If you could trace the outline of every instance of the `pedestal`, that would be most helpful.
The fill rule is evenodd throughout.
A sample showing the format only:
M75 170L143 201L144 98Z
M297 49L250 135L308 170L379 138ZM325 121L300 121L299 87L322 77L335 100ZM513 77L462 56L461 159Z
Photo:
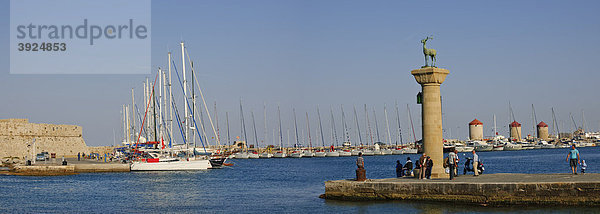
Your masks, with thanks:
M424 153L432 159L434 165L432 169L432 178L446 178L450 176L444 172L443 164L443 136L442 127L441 100L440 87L449 73L449 70L433 67L427 67L411 71L411 73L422 87L422 134Z
M359 168L357 169L356 170L356 181L365 181L366 179L366 171L363 167L363 169Z

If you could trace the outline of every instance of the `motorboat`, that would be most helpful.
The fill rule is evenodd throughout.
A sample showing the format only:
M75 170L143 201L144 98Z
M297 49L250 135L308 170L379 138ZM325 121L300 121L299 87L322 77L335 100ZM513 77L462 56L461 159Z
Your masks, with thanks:
M465 152L472 152L474 149L474 147L467 146L461 143L455 143L455 148L457 151L458 152L464 153Z
M273 154L265 152L263 154L262 152L259 156L259 158L267 159L272 157L273 155Z
M304 154L300 151L294 151L288 156L291 158L301 158L303 155Z
M259 159L259 154L256 152L249 152L248 154L248 158L251 159Z
M485 142L481 141L469 141L468 143L467 141L467 146L474 147L475 151L480 152L488 151L492 151L493 150L493 146Z
M347 157L352 155L352 153L348 150L339 150L336 152L338 152L340 157Z
M333 151L326 152L326 157L338 157L340 156L339 152L335 151L331 150Z
M418 153L418 149L416 148L412 148L406 147L402 149L402 153L405 154L416 154Z
M245 152L239 152L235 154L234 158L237 159L248 159L249 157L249 153Z
M399 155L403 154L403 150L398 148L397 148L393 150L392 149L392 154L395 155Z
M282 151L277 151L279 152L274 153L272 157L275 158L284 158L286 157L286 153Z
M302 157L305 157L310 158L315 156L315 153L309 150L304 150L302 153Z
M366 149L361 151L363 156L373 156L374 154L375 153L371 150Z
M521 150L523 149L521 145L520 144L516 144L509 142L508 142L504 144L504 151L514 151Z
M322 150L319 150L314 153L314 157L326 157L326 152Z

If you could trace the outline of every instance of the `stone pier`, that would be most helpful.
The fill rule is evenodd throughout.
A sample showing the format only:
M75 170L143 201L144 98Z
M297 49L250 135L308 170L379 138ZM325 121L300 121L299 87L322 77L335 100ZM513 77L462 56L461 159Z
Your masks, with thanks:
M472 176L460 176L453 180L443 180L439 179L429 180L421 180L409 178L396 178L369 180L362 182L350 180L325 181L325 194L320 196L327 199L359 201L364 200L397 200L430 201L473 204L480 204L496 206L513 205L566 205L589 206L600 206L600 174L593 174L589 173L584 175L558 174L487 174L476 177Z
M433 178L443 178L449 176L444 172L443 163L443 135L442 130L441 99L440 87L449 73L449 70L433 67L424 67L424 68L413 70L411 73L422 87L422 135L424 151L426 155L430 156L434 164L431 176Z

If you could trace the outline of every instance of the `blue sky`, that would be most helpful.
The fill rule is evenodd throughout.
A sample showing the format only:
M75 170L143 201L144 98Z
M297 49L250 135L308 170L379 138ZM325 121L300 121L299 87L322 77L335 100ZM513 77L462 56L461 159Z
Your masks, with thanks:
M570 113L581 127L582 109L585 113L587 127L595 132L600 129L599 75L596 63L600 56L600 14L598 1L463 1L459 2L435 1L152 1L152 68L166 67L168 51L173 51L177 66L181 68L179 42L184 40L192 58L208 103L217 102L222 133L224 129L224 112L229 112L232 136L239 135L239 98L243 100L249 138L253 139L250 112L256 115L259 139L263 139L262 106L267 103L269 142L276 122L276 105L281 105L285 142L288 128L293 136L292 107L297 109L299 128L305 129L305 112L310 113L312 136L316 127L315 106L320 105L326 140L329 135L329 107L333 105L337 121L336 128L340 129L339 105L344 104L347 122L354 130L352 106L356 104L360 121L364 120L364 104L368 105L372 127L372 110L376 108L380 131L384 133L383 105L387 104L391 127L395 126L394 102L399 102L401 123L405 138L408 133L406 105L410 105L417 137L420 132L420 106L416 104L415 96L421 88L409 73L424 64L420 40L431 34L435 38L427 46L437 50L439 67L449 69L450 73L442 87L445 137L466 139L467 123L476 118L483 122L486 136L490 134L495 113L500 134L507 135L508 105L510 101L517 120L522 123L524 136L531 132L531 104L535 105L538 121L552 122L550 107L555 107L561 131L569 131L572 125ZM155 75L9 75L9 1L0 1L1 14L0 25L5 29L0 34L0 71L0 115L4 118L28 118L33 122L75 124L83 126L86 143L95 146L113 144L113 129L119 142L121 130L121 105L130 103L130 91L133 86L137 92L136 99L141 97L142 81Z

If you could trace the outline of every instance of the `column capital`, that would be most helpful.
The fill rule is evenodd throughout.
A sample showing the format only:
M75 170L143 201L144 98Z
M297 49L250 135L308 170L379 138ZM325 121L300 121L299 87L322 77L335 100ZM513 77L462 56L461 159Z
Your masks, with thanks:
M418 83L422 85L425 84L442 84L449 73L449 70L433 67L423 67L425 68L415 69L417 70L412 70L411 73L415 78Z

